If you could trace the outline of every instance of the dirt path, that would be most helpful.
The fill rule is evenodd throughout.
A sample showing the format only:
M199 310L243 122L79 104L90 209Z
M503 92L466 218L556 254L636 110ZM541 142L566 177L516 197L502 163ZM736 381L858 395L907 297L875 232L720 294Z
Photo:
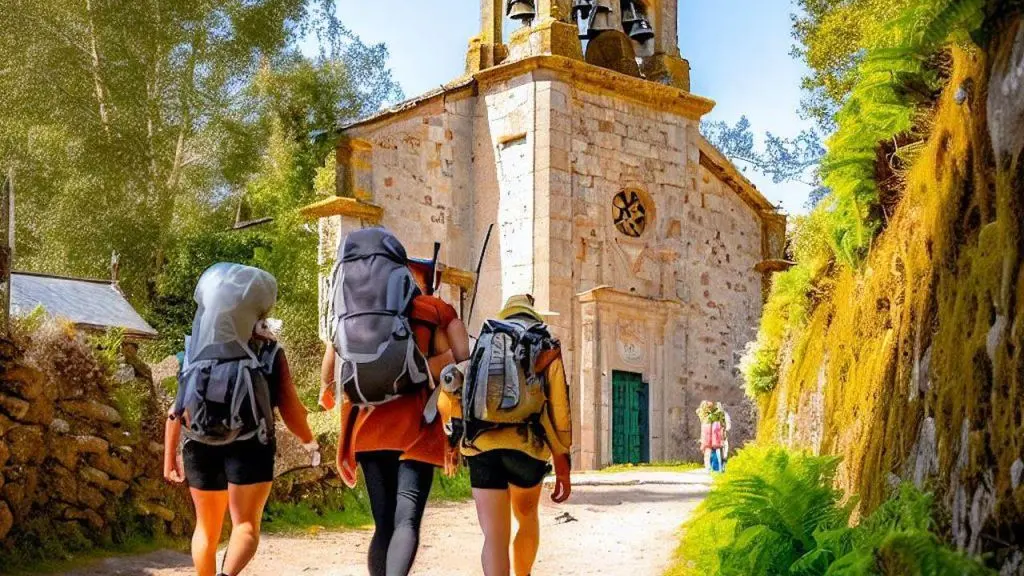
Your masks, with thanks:
M658 576L667 566L677 542L678 528L706 493L708 479L701 473L668 474L643 473L639 474L580 476L569 504L555 505L545 498L541 510L543 540L534 575L559 575ZM262 543L259 553L245 576L362 576L366 574L364 559L370 537L370 531L326 532L307 537L267 536ZM478 557L482 543L472 503L430 505L424 520L423 541L413 574L417 576L468 576L481 574ZM68 576L189 576L190 559L182 553L159 552L139 557L109 559L86 569L64 574ZM565 522L565 514L576 520Z

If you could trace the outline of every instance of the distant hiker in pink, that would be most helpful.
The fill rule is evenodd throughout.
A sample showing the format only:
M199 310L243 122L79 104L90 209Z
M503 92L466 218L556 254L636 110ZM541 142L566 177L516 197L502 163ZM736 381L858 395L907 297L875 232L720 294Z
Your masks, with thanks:
M722 450L725 440L724 422L725 418L720 405L705 400L696 411L701 423L701 430L700 447L704 457L704 464L706 469L717 472L722 470L723 463Z

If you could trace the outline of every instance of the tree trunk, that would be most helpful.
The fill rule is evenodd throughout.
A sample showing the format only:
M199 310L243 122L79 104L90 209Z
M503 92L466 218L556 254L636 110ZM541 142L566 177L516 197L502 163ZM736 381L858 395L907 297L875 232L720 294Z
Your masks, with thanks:
M85 0L85 5L87 17L87 25L89 37L89 46L91 61L91 68L94 85L95 96L97 101L100 119L105 133L109 136L110 132L110 126L107 99L107 93L102 79L101 70L101 62L91 0Z

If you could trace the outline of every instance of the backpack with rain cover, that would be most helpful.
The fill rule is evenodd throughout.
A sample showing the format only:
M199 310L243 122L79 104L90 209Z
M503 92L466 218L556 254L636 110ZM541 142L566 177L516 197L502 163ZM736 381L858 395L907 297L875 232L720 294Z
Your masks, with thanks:
M478 423L477 428L485 428L489 425L515 425L533 422L542 413L546 400L544 376L535 371L538 356L543 352L554 348L556 344L543 323L515 317L507 320L487 320L483 326L469 361L462 398L463 404L463 417L466 421L468 430L474 429L473 424Z
M403 395L416 393L431 384L426 358L417 348L409 317L412 301L420 293L408 266L406 250L395 236L383 228L369 228L351 232L341 246L333 276L332 316L335 322L333 344L336 355L335 383L355 406L370 406L385 403Z
M254 438L267 445L274 439L274 414L268 377L280 348L275 341L267 344L256 353L249 345L254 326L275 305L277 293L277 283L273 276L263 270L237 264L220 263L209 268L200 278L195 291L195 299L198 305L191 335L187 337L184 357L179 375L178 392L173 413L184 421L183 432L188 439L211 445L223 445Z

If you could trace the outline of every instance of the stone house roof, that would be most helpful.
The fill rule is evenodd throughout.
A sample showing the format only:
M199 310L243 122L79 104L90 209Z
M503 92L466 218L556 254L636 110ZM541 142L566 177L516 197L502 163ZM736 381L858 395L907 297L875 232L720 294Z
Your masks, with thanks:
M128 301L115 282L100 280L72 278L22 272L13 272L11 278L11 312L14 317L26 316L40 306L51 316L66 319L81 329L89 330L122 329L127 337L139 339L152 339L158 336L157 331L144 320Z

